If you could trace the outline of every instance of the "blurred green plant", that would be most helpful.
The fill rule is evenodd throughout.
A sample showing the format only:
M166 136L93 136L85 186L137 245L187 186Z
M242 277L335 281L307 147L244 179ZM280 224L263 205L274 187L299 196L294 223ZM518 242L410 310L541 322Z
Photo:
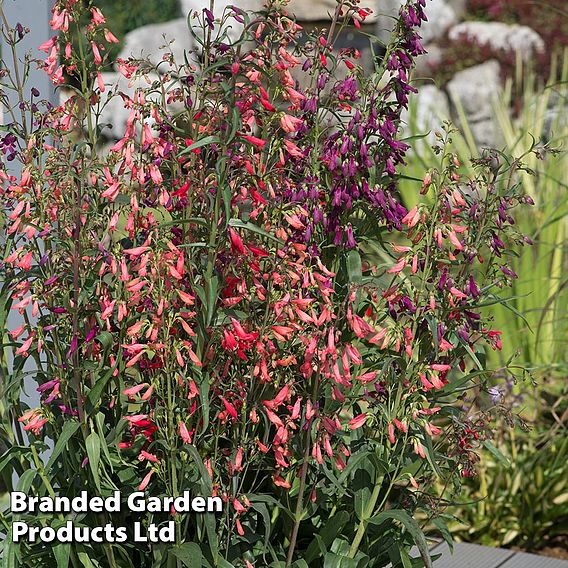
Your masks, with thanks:
M497 430L496 444L499 453L484 452L481 456L478 477L465 483L461 488L460 501L478 501L476 506L459 507L454 513L459 520L448 527L457 539L493 546L514 546L531 551L537 551L550 546L566 546L568 535L568 477L565 472L568 459L568 391L564 385L563 392L558 392L559 381L553 379L551 383L540 388L522 402L525 412L528 407L534 426L532 431L519 431L509 427L506 420L502 420ZM504 415L508 414L504 404Z

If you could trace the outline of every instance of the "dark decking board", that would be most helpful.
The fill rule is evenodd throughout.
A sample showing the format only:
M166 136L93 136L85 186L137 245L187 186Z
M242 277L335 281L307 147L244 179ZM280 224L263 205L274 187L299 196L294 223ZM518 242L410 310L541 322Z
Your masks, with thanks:
M509 550L493 548L467 543L455 543L453 555L446 543L440 543L431 549L432 556L443 555L433 563L434 568L568 568L568 561L530 554L517 552ZM419 554L412 554L413 557Z

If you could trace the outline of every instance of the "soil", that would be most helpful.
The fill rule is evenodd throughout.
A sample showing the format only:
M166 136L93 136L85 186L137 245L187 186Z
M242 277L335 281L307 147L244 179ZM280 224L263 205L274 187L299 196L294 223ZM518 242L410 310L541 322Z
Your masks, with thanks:
M558 546L548 547L544 548L537 553L540 555L560 559L568 560L568 550L566 547Z
M512 547L512 549L521 552L526 552L542 556L565 560L568 560L568 537L564 538L559 538L549 543L549 545L537 550L524 550L518 547Z

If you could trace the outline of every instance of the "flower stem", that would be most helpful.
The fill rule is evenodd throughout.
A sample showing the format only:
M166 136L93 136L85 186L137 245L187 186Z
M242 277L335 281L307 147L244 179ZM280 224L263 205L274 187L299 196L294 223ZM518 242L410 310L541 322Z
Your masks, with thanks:
M311 432L310 427L306 432L306 441L303 459L298 496L295 512L295 520L290 540L287 556L286 567L291 566L296 545L299 528L303 511L303 495L305 488L310 450Z
M368 519L371 517L380 494L382 483L378 482L375 485L373 492L366 508L362 518L359 523L357 531L349 552L349 558L354 558L358 551L359 547L367 529Z

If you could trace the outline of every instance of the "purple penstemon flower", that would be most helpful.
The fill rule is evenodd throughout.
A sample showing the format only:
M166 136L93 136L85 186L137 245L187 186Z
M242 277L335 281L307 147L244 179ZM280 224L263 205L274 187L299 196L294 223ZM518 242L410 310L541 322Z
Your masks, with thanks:
M488 389L488 393L491 400L494 404L498 404L502 399L503 398L503 394L499 388L496 387L492 387Z
M71 342L70 348L66 354L66 357L69 358L73 355L73 353L77 350L78 342L77 336L74 336Z

